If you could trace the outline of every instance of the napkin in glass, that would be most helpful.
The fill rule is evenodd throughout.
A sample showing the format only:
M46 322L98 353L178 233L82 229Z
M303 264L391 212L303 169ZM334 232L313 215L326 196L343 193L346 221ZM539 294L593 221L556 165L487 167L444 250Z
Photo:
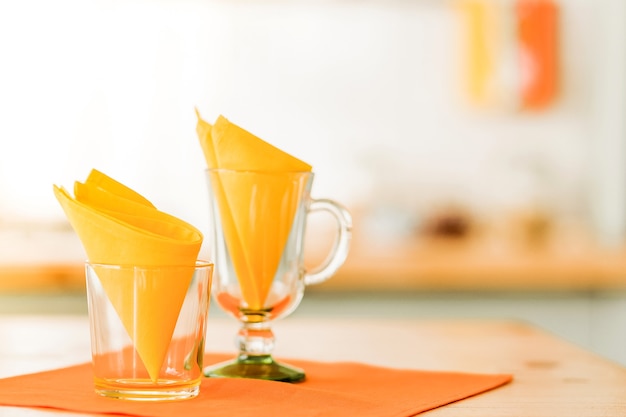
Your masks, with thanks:
M208 166L212 189L217 203L227 246L242 290L242 295L249 308L256 309L263 308L291 229L301 196L305 192L306 184L296 184L287 172L311 172L312 166L266 142L220 115L214 124L207 123L196 110L198 119L196 131ZM261 207L268 213L287 213L282 217L265 217L262 222L250 215L251 207ZM252 175L240 175L233 171L248 171ZM271 173L276 175L254 175L255 172ZM273 242L268 243L268 237L273 237Z
M191 281L194 267L203 239L201 232L191 225L169 214L159 211L152 203L135 191L101 172L93 169L83 184L77 181L74 185L74 197L64 187L54 186L54 193L84 247L89 263L103 264L149 266L189 266L189 273L182 276L178 270L171 275L160 273L159 278L145 277L151 283L138 292L133 289L134 282L132 278L120 280L108 275L106 269L96 269L102 285L134 344L137 351L152 379L156 379L166 354L187 289Z

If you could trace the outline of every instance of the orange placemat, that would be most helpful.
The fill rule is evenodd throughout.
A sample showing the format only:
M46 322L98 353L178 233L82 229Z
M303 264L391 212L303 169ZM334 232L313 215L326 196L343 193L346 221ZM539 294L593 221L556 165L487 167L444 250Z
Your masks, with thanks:
M292 417L335 416L357 415L361 417L399 417L412 416L492 389L512 381L512 375L476 374L392 369L358 363L288 360L289 363L306 369L307 378L304 382L296 384L245 379L203 379L200 395L192 400L155 403L132 402L105 398L94 394L90 363L49 371L0 379L0 405L59 409L87 413L100 413L152 417L206 416L217 417L259 417L285 415ZM231 358L227 355L209 354L205 359L206 365Z

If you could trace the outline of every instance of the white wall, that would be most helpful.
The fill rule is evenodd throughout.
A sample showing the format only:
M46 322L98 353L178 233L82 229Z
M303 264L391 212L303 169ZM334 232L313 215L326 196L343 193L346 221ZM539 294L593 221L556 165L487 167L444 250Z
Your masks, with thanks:
M207 223L203 160L195 134L195 105L209 121L221 115L311 163L317 174L314 194L338 199L349 206L382 201L413 212L436 201L457 200L483 214L524 204L538 194L545 195L562 216L596 220L599 230L622 236L624 189L616 148L622 146L621 113L624 92L618 88L624 76L623 43L613 43L624 14L619 1L561 0L562 89L556 104L541 113L520 112L508 106L485 109L470 106L463 97L463 56L460 19L452 0L341 1L103 0L28 0L0 3L0 221L64 220L51 191L52 182L70 187L94 166L143 193L161 208L205 228ZM531 166L544 165L546 173L537 178Z

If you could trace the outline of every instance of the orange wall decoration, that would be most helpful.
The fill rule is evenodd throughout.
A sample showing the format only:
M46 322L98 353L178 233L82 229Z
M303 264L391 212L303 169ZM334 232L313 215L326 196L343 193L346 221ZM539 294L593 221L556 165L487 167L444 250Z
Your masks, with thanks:
M463 68L467 93L472 103L478 106L523 109L541 110L552 104L556 98L559 81L559 70L558 65L559 53L558 20L559 10L555 0L517 0L507 4L496 0L457 0L456 5L463 19L463 40L465 47L465 64Z
M551 0L517 0L516 10L518 26L520 61L520 104L523 109L539 109L544 108L553 102L557 93L558 85L558 6Z
M464 72L466 91L471 101L475 104L484 106L493 104L498 93L495 83L498 65L497 51L499 47L498 42L500 38L496 27L497 17L493 3L488 0L460 0L456 3L457 8L464 20L464 27L463 36L465 44L465 64Z

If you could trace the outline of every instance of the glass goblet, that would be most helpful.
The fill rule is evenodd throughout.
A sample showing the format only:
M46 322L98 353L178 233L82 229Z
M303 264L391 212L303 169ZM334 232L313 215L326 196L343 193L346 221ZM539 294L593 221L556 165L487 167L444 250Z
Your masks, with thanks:
M322 282L331 277L344 262L349 250L352 222L349 212L336 202L326 199L313 199L310 195L314 174L310 172L269 172L221 169L207 169L211 218L212 256L215 266L212 293L214 299L221 308L240 322L241 326L237 335L238 356L233 360L205 368L204 375L210 377L239 377L294 382L304 379L304 370L278 362L273 357L274 339L271 324L274 320L287 316L296 309L303 297L305 286ZM308 214L325 210L334 216L338 225L334 244L325 260L316 268L307 271L304 266L304 252L305 232Z

